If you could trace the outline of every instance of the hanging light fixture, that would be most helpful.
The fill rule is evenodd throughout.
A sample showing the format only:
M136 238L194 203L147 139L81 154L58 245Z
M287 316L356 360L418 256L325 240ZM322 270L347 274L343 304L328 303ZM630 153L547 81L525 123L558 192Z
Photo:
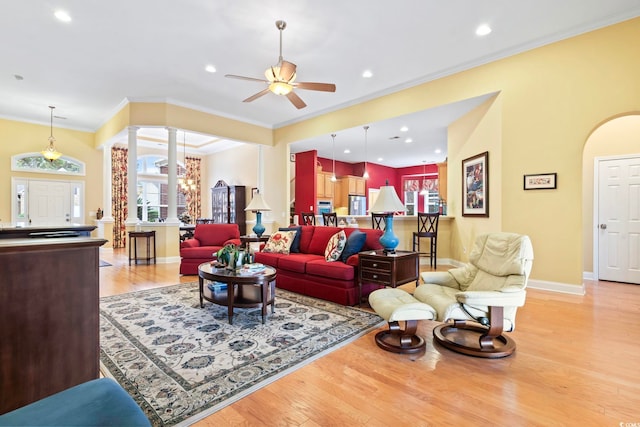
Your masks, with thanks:
M367 135L369 127L368 125L363 127L365 132L365 163L363 177L365 180L369 178L369 176L367 168Z
M423 176L421 182L421 190L419 194L424 196L428 194L426 178L426 160L423 160Z
M62 154L55 149L54 143L56 140L53 135L53 111L55 108L55 106L49 106L51 114L50 129L50 136L48 140L49 143L41 153L45 159L51 162L60 158Z
M332 157L333 158L332 163L332 175L331 180L332 182L336 182L337 180L335 172L335 140L336 134L331 134L332 140L333 140Z
M183 131L183 162L185 170L185 175L178 178L178 183L182 192L186 195L192 191L196 191L196 187L195 183L193 179L186 179L186 169L187 165L186 158L186 131Z

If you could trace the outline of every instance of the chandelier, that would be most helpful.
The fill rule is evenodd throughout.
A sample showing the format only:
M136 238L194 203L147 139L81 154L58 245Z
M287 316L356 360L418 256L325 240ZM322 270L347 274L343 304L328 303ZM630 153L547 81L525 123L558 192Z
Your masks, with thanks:
M179 189L184 195L188 195L196 191L196 185L193 179L187 179L186 174L186 169L187 165L186 158L186 132L183 132L183 162L185 170L185 176L178 176L178 183Z
M45 148L41 153L45 159L51 162L60 158L62 154L55 149L54 143L56 140L53 135L53 111L55 108L55 106L49 106L51 112L50 131L50 136L48 139L48 144Z

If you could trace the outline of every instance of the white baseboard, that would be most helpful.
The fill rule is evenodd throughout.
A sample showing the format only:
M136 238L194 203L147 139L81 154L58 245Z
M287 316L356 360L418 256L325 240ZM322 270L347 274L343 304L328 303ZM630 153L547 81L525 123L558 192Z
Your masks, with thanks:
M180 263L181 259L178 255L177 257L158 257L155 261L159 264Z
M531 279L530 277L527 286L529 288L575 295L586 295L585 284L577 284L579 285ZM461 267L465 265L465 263L459 261L446 258L439 258L436 262L440 265L450 265L456 267ZM429 257L420 257L420 265L429 265ZM588 278L585 275L585 280L593 280ZM592 272L590 276L594 276Z
M583 272L583 279L586 280L597 280L595 277L594 272Z
M550 291L569 294L576 295L586 295L585 285L581 284L575 285L563 283L538 280L532 279L530 278L527 285L528 288Z

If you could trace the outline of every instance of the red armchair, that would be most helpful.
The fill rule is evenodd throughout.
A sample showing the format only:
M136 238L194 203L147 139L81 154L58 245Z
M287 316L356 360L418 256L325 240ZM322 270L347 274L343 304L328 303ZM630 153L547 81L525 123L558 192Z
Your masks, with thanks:
M239 227L237 224L197 224L194 231L194 237L181 242L180 251L181 260L180 269L180 274L187 275L198 275L197 267L202 263L213 260L215 257L214 253L227 244L241 245Z

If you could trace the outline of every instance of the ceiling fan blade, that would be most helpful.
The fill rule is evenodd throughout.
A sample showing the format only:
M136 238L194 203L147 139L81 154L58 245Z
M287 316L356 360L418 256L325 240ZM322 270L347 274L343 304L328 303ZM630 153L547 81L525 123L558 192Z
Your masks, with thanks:
M259 98L268 93L269 93L269 88L267 88L243 100L243 102L251 102Z
M230 78L240 79L243 80L261 82L268 83L268 81L264 79L261 79L243 76L228 74L226 74L225 77Z
M286 61L283 60L280 69L280 80L287 82L289 82L294 76L295 75L297 66L294 64L290 62Z
M304 102L295 92L291 91L286 96L296 108L301 109L306 107L306 105Z
M335 92L336 88L335 84L324 83L308 82L298 82L292 84L297 88L308 90L322 91L329 92Z

